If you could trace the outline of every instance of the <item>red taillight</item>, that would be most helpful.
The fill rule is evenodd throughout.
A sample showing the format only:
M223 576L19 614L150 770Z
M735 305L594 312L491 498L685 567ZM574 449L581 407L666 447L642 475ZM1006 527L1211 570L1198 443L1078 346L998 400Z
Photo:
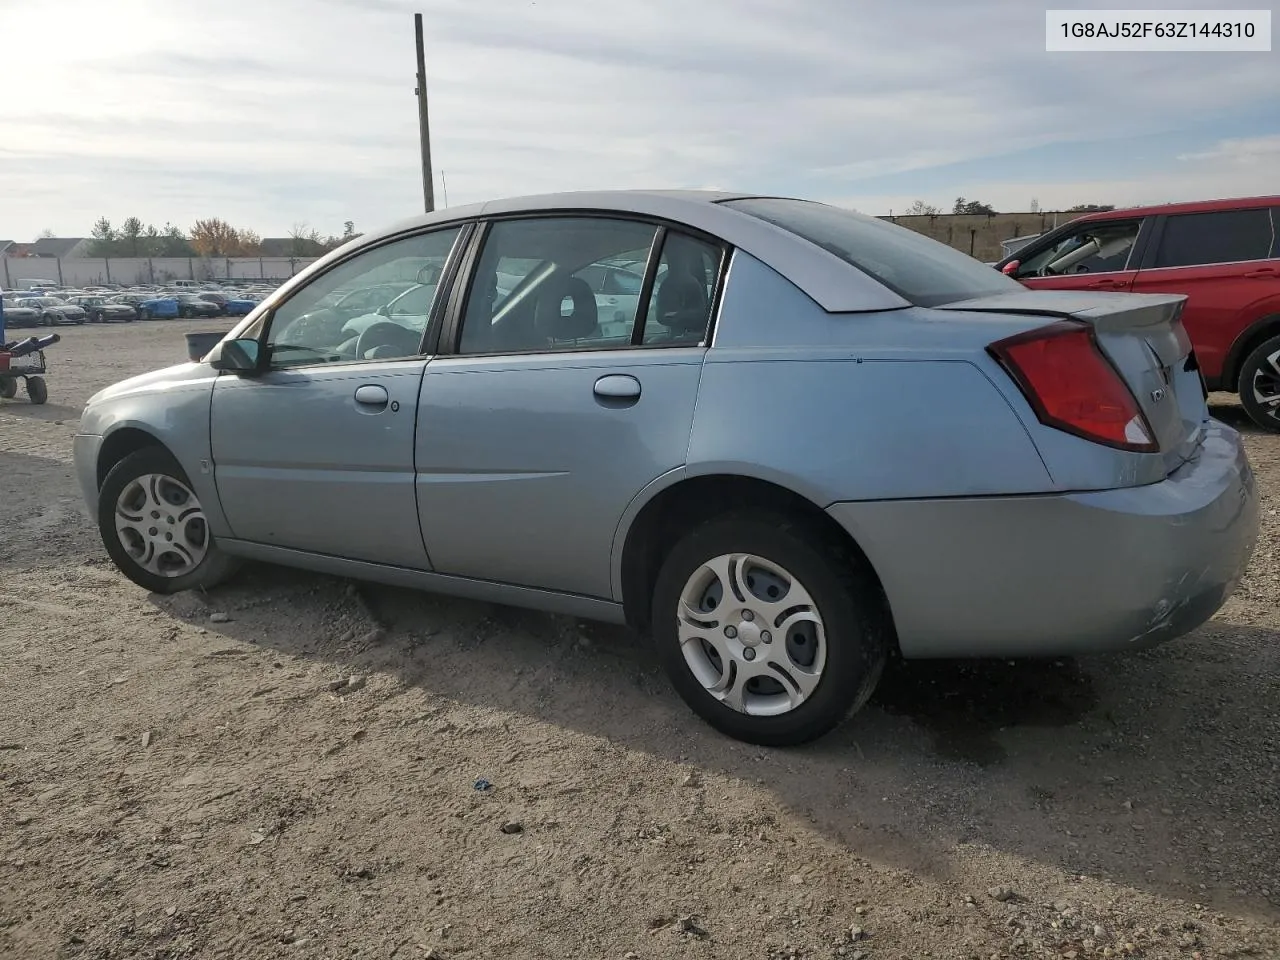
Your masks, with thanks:
M1093 441L1129 451L1152 452L1159 450L1153 432L1127 385L1099 348L1089 327L1072 322L1060 322L993 343L988 350L1015 380L1042 423Z

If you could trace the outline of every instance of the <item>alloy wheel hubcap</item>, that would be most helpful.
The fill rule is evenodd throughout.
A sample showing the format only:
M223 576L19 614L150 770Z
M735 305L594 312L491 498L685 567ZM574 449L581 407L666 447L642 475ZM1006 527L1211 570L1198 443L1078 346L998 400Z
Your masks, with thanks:
M796 709L812 695L822 677L827 654L824 622L811 595L795 577L776 563L750 554L725 554L708 561L692 573L681 594L678 615L678 636L687 666L706 690L727 706L747 715L776 716Z
M1280 420L1280 350L1266 357L1265 363L1254 372L1252 387L1255 401L1264 409L1271 418Z
M126 485L117 499L115 510L115 524L119 542L134 562L150 573L167 578L180 577L200 566L208 550L209 536L206 518L195 494L183 483L164 474L146 474Z

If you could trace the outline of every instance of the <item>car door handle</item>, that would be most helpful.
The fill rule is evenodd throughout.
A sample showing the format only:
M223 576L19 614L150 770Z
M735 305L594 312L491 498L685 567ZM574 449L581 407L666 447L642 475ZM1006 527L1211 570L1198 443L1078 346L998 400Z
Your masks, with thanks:
M1243 275L1247 278L1273 278L1280 276L1280 272L1273 268L1266 267L1247 272Z
M610 400L637 400L641 395L641 384L635 377L627 375L608 375L600 378L595 382L594 392L597 397Z
M359 386L355 391L354 398L357 404L369 407L385 407L389 401L389 394L383 386L367 384Z
M1128 281L1124 281L1111 279L1104 279L1095 281L1087 285L1090 288L1111 288L1124 287L1128 285Z

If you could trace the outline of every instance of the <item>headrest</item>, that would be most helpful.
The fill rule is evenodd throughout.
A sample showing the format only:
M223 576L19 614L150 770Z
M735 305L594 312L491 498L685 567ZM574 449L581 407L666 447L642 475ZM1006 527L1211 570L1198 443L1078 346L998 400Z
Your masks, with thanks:
M705 330L707 321L708 298L704 284L688 274L669 274L660 285L657 296L657 322L671 330L685 333Z
M598 322L598 310L594 295L586 281L580 278L570 276L551 281L540 295L535 310L535 326L540 334L555 340L571 340L591 337L596 333ZM566 300L571 301L572 307L570 313L565 314Z

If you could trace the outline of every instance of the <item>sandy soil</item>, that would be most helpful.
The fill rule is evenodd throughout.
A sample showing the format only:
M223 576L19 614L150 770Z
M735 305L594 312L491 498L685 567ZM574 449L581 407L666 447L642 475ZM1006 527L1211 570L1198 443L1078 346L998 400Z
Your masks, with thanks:
M573 958L1280 957L1280 438L1250 432L1249 447L1263 484L1265 527L1246 587L1216 619L1193 636L1143 655L1045 664L928 664L895 669L871 706L833 736L800 751L750 749L709 731L675 698L644 642L614 628L258 566L211 595L149 596L114 571L81 507L70 464L71 440L84 399L108 382L183 358L182 332L210 324L163 322L70 329L51 352L50 404L0 403L0 958ZM1240 410L1227 404L1215 412L1239 425Z

